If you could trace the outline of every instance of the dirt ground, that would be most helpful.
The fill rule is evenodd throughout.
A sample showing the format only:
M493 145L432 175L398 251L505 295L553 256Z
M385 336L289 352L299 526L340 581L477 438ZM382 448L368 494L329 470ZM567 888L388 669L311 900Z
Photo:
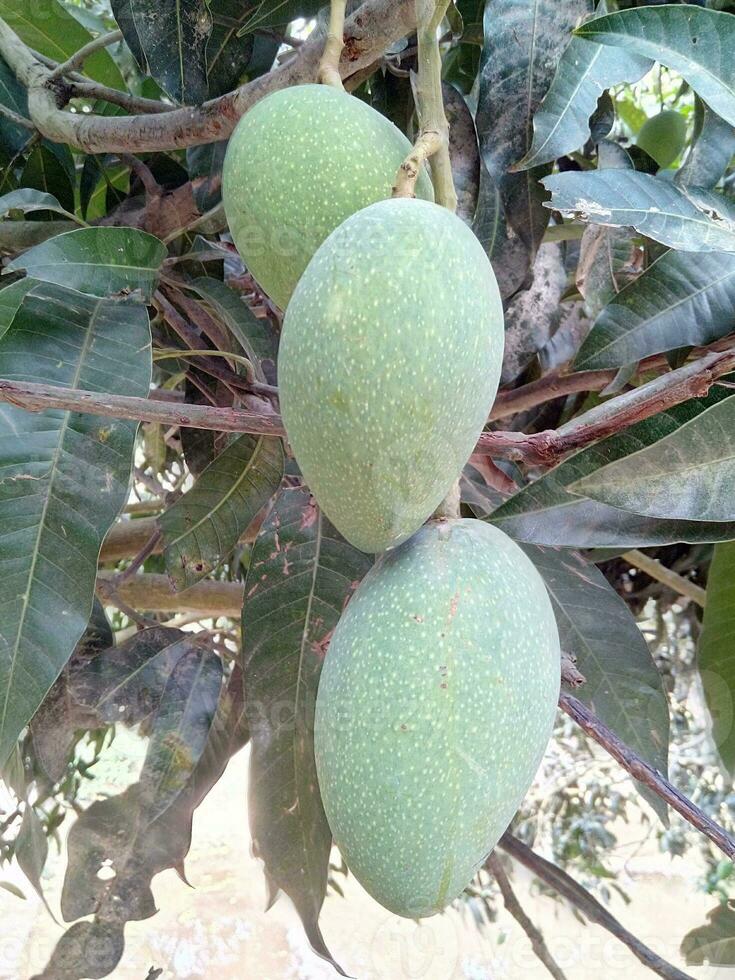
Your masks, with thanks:
M127 926L125 955L114 976L118 980L145 980L150 967L163 968L162 980L335 980L332 968L312 953L303 936L297 915L284 897L265 914L265 890L259 862L251 857L246 812L247 750L232 760L227 772L197 812L187 872L192 889L170 871L154 879L154 891L160 911L154 918ZM417 925L384 912L350 876L344 884L346 900L335 894L327 897L321 925L328 945L347 973L361 980L539 980L549 976L533 955L528 939L503 909L495 923L480 932L469 914L453 911ZM610 910L658 952L699 980L735 980L735 969L686 968L678 952L678 942L689 929L703 924L714 900L695 890L696 867L678 858L674 863L658 853L654 842L640 843L644 831L633 827L617 857L623 869L621 883L634 900L627 906L617 898ZM549 947L568 980L642 980L652 976L623 945L595 925L584 925L558 903L529 891L530 876L518 873L513 880L527 912L542 930ZM9 868L0 876L19 885L28 897L25 902L0 890L0 980L27 980L44 965L63 928L53 922L17 868ZM135 769L135 744L129 736L116 740L106 767L109 792ZM64 861L53 851L43 878L52 909L57 911Z

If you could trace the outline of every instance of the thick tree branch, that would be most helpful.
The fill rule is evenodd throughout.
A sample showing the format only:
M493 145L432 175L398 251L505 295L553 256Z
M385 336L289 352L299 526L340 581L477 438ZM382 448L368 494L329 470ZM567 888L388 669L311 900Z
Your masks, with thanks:
M565 975L554 960L539 929L533 923L522 907L515 894L499 857L496 853L492 852L485 865L495 879L501 892L506 909L519 924L530 940L534 953L550 974L557 980L566 980Z
M635 778L650 788L689 823L702 833L730 858L735 858L735 840L722 827L712 820L699 808L670 783L667 778L643 760L581 702L570 694L562 692L559 698L559 705L587 734L596 741L625 769Z
M97 575L102 591L111 586L122 601L137 610L175 612L199 612L204 619L222 616L236 618L240 616L243 598L243 585L236 583L207 580L197 583L183 592L175 592L167 576L162 574L138 574L116 587L116 574L102 571Z
M694 980L691 976L683 972L662 958L631 933L595 898L564 871L537 854L514 836L506 832L501 839L499 846L580 911L591 921L604 928L628 947L643 964L665 980Z
M71 94L62 84L48 86L49 68L40 62L4 21L0 19L0 53L21 83L28 88L29 114L36 127L48 138L89 153L152 152L198 145L225 139L246 110L272 90L315 79L324 41L323 33L315 31L299 49L297 55L289 62L223 96L196 107L182 107L169 112L127 117L107 117L62 111L61 106ZM412 31L415 26L414 0L366 0L345 23L344 48L339 65L340 76L345 78L374 62L394 42Z

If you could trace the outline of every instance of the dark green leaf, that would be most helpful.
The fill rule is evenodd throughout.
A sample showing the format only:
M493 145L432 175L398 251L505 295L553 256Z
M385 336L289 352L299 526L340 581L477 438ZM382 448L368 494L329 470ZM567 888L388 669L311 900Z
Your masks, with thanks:
M236 0L213 0L210 6L213 28L206 48L209 98L213 98L232 90L247 77L253 78L270 69L275 59L279 45L277 39L249 33L238 37L239 31L252 15L254 5Z
M254 848L263 861L272 890L282 888L294 902L314 950L331 960L317 924L326 889L331 837L321 803L313 754L313 721L317 682L329 639L348 598L371 565L371 559L345 542L323 517L306 490L283 487L254 545L245 587L246 595L243 611L246 708L252 740L249 800L250 824Z
M199 211L203 213L215 207L221 201L222 168L228 141L220 141L189 148L186 152L187 165L194 195L195 202Z
M174 666L168 679L153 724L147 752L140 778L141 798L146 820L151 822L161 816L177 798L188 782L204 751L218 704L222 679L222 663L219 657L209 649L192 645Z
M601 467L596 471L569 484L570 493L591 497L631 513L677 520L727 522L735 521L735 498L730 490L735 480L735 395L711 406L654 444Z
M486 6L484 17L485 38L480 71L476 123L480 149L488 175L497 188L505 217L505 238L513 228L526 249L525 269L529 267L541 242L549 217L542 205L545 197L539 178L549 172L551 168L538 168L515 174L508 173L508 168L524 156L532 145L532 119L551 83L556 67L573 28L591 9L587 0L566 0L562 3L540 3L536 0L496 0ZM499 240L494 251L499 251L505 247Z
M671 181L648 174L618 169L606 169L597 171L560 173L543 179L543 184L552 194L550 207L594 224L618 227L631 227L660 243L680 250L698 252L735 251L735 207L722 196L690 190L686 193Z
M198 104L207 99L206 48L212 25L206 0L111 0L113 14L126 40L142 71L147 72L174 101L190 105Z
M27 119L29 115L26 90L20 84L7 64L0 57L0 104ZM11 159L23 149L33 134L26 128L8 120L0 114L0 166L7 166Z
M74 213L74 186L65 167L57 155L44 145L40 144L35 146L27 158L20 179L20 183L24 189L33 189L52 197L58 201L64 211Z
M37 280L27 277L11 283L0 290L0 339L10 326L26 294L38 284Z
M587 680L574 692L610 728L642 758L666 776L668 769L669 714L661 678L655 666L645 640L624 600L613 589L599 570L576 553L525 546L525 550L543 576L555 610L562 650L575 656L578 668ZM635 786L664 822L668 822L666 804L649 789L636 781Z
M0 685L3 695L0 710L0 757L3 761L65 664L86 627L91 612L97 559L101 543L127 496L136 424L55 410L34 414L3 404L0 440L0 562L4 570L0 582ZM0 344L0 377L145 396L150 383L150 335L146 308L136 303L93 299L55 285L40 284L28 293Z
M735 153L735 127L723 120L698 98L697 105L699 120L693 143L685 160L675 177L676 181L682 184L708 188L714 187L726 171Z
M15 210L27 213L38 211L52 211L69 216L70 213L66 206L61 204L58 199L51 194L25 186L0 196L0 216L4 217L11 211Z
M600 313L582 347L574 366L581 370L621 366L645 358L652 354L684 346L705 345L732 332L735 306L735 254L711 252L704 261L700 255L672 250L663 254L639 277L623 288Z
M731 774L735 773L735 645L732 640L735 635L735 541L716 544L708 573L706 601L698 652L698 663L706 699L712 722L712 735L719 754L726 768Z
M491 520L516 540L545 545L585 548L589 547L632 548L683 541L693 543L735 539L735 523L713 523L670 519L653 519L639 516L569 492L569 485L615 460L624 460L640 449L653 445L714 405L730 396L728 389L714 388L706 399L693 399L632 426L628 429L576 454L515 495L493 513Z
M222 320L230 332L238 342L252 363L258 379L263 382L274 378L277 347L277 338L271 324L266 320L257 318L240 295L235 290L216 279L201 276L192 283L192 287L211 309L212 313Z
M34 0L30 3L24 3L17 0L0 0L0 15L29 47L59 62L63 62L93 38L90 34L57 0ZM94 80L125 91L125 83L117 66L107 50L95 51L85 62L84 71Z
M127 164L118 161L111 155L86 155L82 169L79 187L81 212L88 221L107 215L109 198L128 192L130 179L130 170Z
M206 576L230 553L254 518L277 490L283 474L283 451L280 439L242 435L231 443L202 473L193 487L162 515L159 522L164 536L164 557L169 577L177 589L184 590Z
M531 148L515 169L525 169L549 163L564 155L582 147L590 136L589 121L597 106L598 99L609 87L625 82L632 83L638 81L652 66L652 61L620 48L597 45L577 37L572 37L561 56L551 85L533 118L534 135ZM598 15L607 12L605 0L601 0L597 10Z
M481 160L478 193L478 199L472 227L474 233L483 246L491 261L501 295L505 299L513 295L525 281L530 269L531 257L528 247L507 222L497 185Z
M20 829L15 844L15 857L21 869L37 893L45 903L41 880L41 874L45 865L48 854L48 842L41 822L32 805L26 802Z
M599 43L621 47L630 52L653 59L680 73L684 78L718 115L735 127L735 62L730 54L735 48L735 19L732 14L706 9L690 4L666 4L616 12L584 24L575 32L580 36Z
M719 905L708 913L708 922L704 925L692 930L686 934L681 943L681 952L688 966L703 966L707 963L711 974L717 973L716 967L735 967L735 908Z
M451 85L443 82L442 89L445 112L450 128L449 150L453 177L458 200L456 213L464 220L471 223L476 210L479 186L480 160L474 121L472 115L463 95Z
M149 298L155 286L161 264L166 255L166 248L158 238L134 228L118 227L84 228L64 233L33 247L8 264L7 270L24 270L30 275L47 282L60 284L93 296L106 296L114 293L140 290L145 298Z
M321 0L258 0L248 3L249 15L245 24L244 30L248 32L273 28L284 27L297 18L308 18L314 16L323 5Z

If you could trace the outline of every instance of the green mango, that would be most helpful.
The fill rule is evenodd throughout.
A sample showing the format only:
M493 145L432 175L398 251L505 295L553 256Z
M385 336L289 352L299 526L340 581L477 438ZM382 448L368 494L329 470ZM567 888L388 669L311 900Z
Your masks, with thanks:
M360 99L329 86L309 84L278 90L255 104L240 120L228 144L223 169L223 203L231 234L243 261L260 286L281 309L285 309L294 288L315 250L342 221L362 208L390 196L398 168L412 147L407 138L386 118ZM433 190L427 171L421 170L416 189L418 197L433 200Z
M278 364L281 410L291 446L308 485L331 522L356 548L375 553L399 544L413 534L441 503L469 458L495 398L501 367L504 336L502 303L486 253L469 228L451 212L433 203L409 199L391 199L369 206L346 220L318 249L295 290L285 315Z
M349 868L377 902L396 914L413 918L436 914L463 891L504 832L532 782L552 731L560 685L560 645L554 614L541 577L523 551L499 529L478 520L430 522L401 547L384 555L363 580L337 625L320 675L315 714L315 755L320 788L329 825Z
M666 168L673 164L680 155L685 146L687 129L686 119L679 113L673 110L665 110L647 119L637 136L636 144L657 162L660 168Z

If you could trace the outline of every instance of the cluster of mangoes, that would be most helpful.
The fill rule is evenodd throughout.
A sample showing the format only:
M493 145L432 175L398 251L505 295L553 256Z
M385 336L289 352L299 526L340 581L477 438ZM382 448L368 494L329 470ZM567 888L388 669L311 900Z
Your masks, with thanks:
M560 652L554 616L543 582L526 554L503 533L484 521L430 518L457 480L482 430L497 391L503 351L503 311L491 264L469 227L435 202L427 173L418 176L415 199L390 197L396 174L411 145L395 126L360 99L326 86L303 85L272 93L241 119L226 154L223 190L228 223L243 260L264 291L285 311L278 366L280 405L291 448L310 488L328 518L354 547L381 555L342 614L323 667L316 704L315 751L321 793L332 834L352 872L383 906L403 916L418 917L437 913L463 890L509 823L530 784L550 735L559 690Z

